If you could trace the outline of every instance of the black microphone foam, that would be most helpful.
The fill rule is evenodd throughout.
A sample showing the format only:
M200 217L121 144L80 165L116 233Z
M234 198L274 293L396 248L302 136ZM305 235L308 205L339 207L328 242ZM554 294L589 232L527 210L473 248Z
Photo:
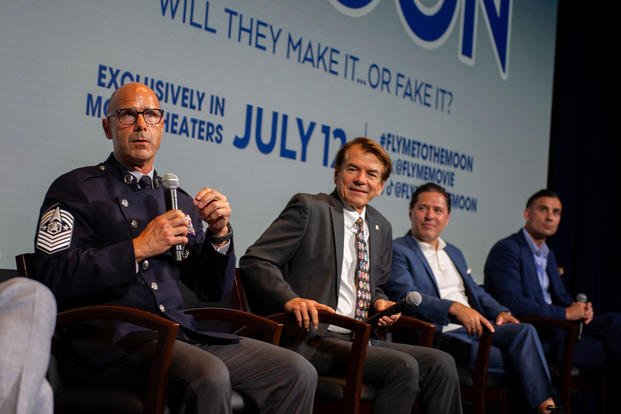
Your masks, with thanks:
M178 209L177 189L179 186L179 179L175 174L171 173L167 173L162 176L161 184L165 188L166 196L166 206L167 210ZM183 247L180 243L171 248L175 261L182 261L183 257Z
M420 305L422 301L422 297L419 292L411 291L402 299L393 305L365 320L365 322L371 324L375 324L378 320L384 316L390 316L403 311L410 308Z
M576 302L582 303L586 303L587 301L587 295L583 293L578 293L576 296ZM578 328L577 340L580 341L582 338L583 330L583 326L584 324L582 320L580 320Z

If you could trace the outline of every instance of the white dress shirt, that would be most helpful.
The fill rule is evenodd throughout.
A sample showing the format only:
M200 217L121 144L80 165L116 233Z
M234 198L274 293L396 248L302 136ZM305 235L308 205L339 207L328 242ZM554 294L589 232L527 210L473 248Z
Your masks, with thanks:
M438 287L441 298L455 302L458 302L466 306L470 307L467 297L463 281L454 264L448 255L445 250L446 244L440 237L438 240L438 250L428 243L421 241L417 241L432 271ZM450 323L442 328L443 332L454 330L463 327L459 324Z
M363 217L363 224L364 238L368 246L368 238L369 232L365 218L366 206L360 214L354 210L344 209L343 213L344 219L343 260L340 275L340 285L336 313L351 317L355 317L355 307L357 295L355 281L354 281L357 262L357 254L355 245L356 239L356 227L354 224L359 217ZM346 333L350 331L334 326L328 327L332 331Z

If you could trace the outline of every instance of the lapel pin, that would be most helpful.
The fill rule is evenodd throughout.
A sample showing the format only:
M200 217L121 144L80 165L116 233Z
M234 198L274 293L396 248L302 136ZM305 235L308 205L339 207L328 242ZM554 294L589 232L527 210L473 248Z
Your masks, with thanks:
M379 225L376 224L375 226L375 230L379 231L380 229Z

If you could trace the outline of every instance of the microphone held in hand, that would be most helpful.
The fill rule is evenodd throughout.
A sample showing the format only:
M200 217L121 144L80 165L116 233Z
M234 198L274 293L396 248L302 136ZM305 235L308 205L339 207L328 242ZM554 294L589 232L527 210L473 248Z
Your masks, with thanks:
M586 294L582 293L578 293L576 296L576 302L582 303L586 303L587 302L587 298ZM583 330L583 324L584 326L583 320L580 320L578 330L577 339L579 342L582 338Z
M166 196L165 197L167 210L178 209L177 189L179 186L179 179L175 174L171 173L167 173L162 176L161 184L165 189ZM179 244L172 247L171 250L175 261L182 261L183 257L183 246Z
M375 324L378 320L384 316L390 316L408 309L419 305L422 301L422 297L419 292L411 291L402 299L393 305L365 320L366 323L371 324Z

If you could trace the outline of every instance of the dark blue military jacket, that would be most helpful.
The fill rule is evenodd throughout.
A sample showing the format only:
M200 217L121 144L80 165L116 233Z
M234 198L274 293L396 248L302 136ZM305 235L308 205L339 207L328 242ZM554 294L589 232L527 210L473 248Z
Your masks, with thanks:
M134 177L116 161L112 153L106 161L96 166L79 168L57 178L50 187L41 208L35 244L36 278L48 286L55 294L60 310L94 304L115 304L140 308L179 322L182 327L179 336L185 339L189 336L208 343L235 341L236 337L215 332L199 332L192 317L184 313L184 305L179 283L184 283L194 291L201 300L210 301L220 300L230 292L234 280L235 260L232 243L226 256L218 253L206 239L201 218L190 196L182 190L178 190L178 207L190 217L194 233L188 235L190 241L186 246L187 258L181 262L175 262L170 252L136 263L132 242L152 219L166 211L165 191L159 183L160 177L155 174L154 188L140 190ZM125 324L116 333L122 336L133 329Z

